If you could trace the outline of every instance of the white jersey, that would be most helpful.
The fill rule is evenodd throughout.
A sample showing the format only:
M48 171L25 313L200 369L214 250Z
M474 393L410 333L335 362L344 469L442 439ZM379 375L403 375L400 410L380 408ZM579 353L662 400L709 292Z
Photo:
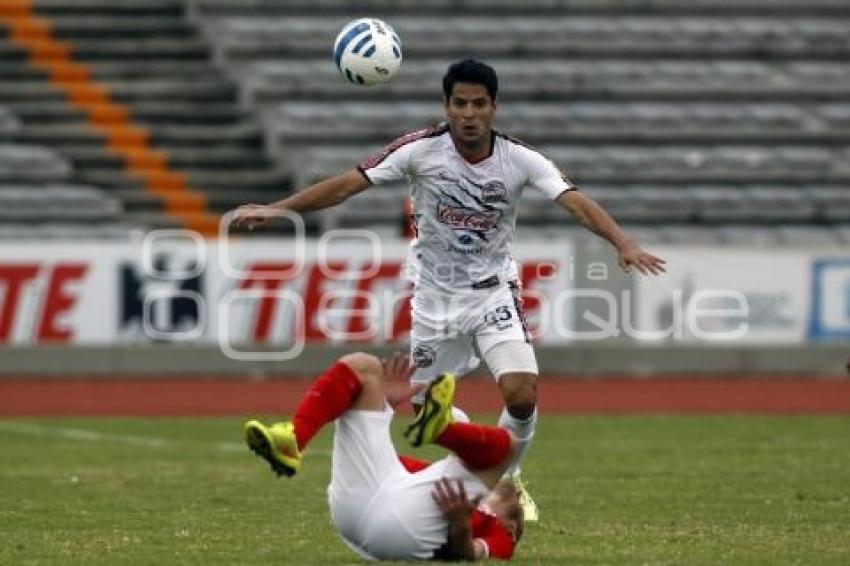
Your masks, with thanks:
M448 292L468 288L506 274L511 268L510 245L514 239L518 200L524 187L531 186L553 200L563 192L575 189L550 160L521 142L493 130L491 154L478 163L470 163L455 149L447 123L407 134L357 166L373 185L408 179L416 237L412 242L407 263L407 273L417 288L424 286Z

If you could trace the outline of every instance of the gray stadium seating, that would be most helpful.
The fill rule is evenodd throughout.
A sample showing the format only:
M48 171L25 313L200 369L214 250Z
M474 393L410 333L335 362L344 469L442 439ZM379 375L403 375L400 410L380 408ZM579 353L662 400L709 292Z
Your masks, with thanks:
M110 196L102 190L88 186L55 184L43 186L20 186L0 185L0 221L73 221L81 222L94 221L119 221L122 210L121 202L117 198Z
M838 134L850 135L850 124L838 124L832 117L845 107L834 104L816 104L806 107L790 104L647 102L635 103L565 102L514 102L503 105L498 112L496 128L534 143L561 143L571 140L605 140L630 136L646 140L711 140L719 138L764 142L780 137L788 141L821 139L832 140ZM350 102L346 103L320 102L298 102L278 104L264 113L266 126L276 142L285 145L319 143L372 141L385 143L407 131L414 130L444 119L441 105L437 100L430 102Z
M850 64L839 61L797 63L792 61L688 60L613 60L609 58L594 60L554 58L541 55L530 60L493 56L486 58L499 73L502 85L500 97L507 101L532 98L566 101L630 100L645 97L652 101L703 98L725 100L780 99L846 99L850 91ZM327 57L258 57L249 61L229 62L228 71L239 79L243 105L262 105L298 99L307 101L348 99L369 101L391 98L440 102L439 81L447 66L448 58L406 60L399 73L390 83L372 88L356 88L345 82ZM424 90L423 85L435 85Z
M10 138L20 130L21 124L19 119L16 114L13 113L11 109L6 106L0 106L0 140L7 140Z
M1 143L0 148L0 182L43 182L64 181L70 178L72 168L69 162L57 153L43 146L7 143Z
M399 12L430 13L447 11L453 14L463 14L473 12L502 12L526 14L535 12L554 13L619 13L637 10L645 10L651 5L645 0L524 0L520 2L513 0L430 0L427 4L414 0L190 0L195 13L200 15L289 14L300 11L324 11L342 13L358 10L365 12L383 12L389 9ZM651 7L656 13L665 11L707 13L722 11L727 13L748 12L763 10L769 13L786 12L801 12L801 0L737 0L733 2L722 0L652 0ZM841 0L808 0L803 13L847 13L847 4Z
M398 135L442 118L440 80L449 60L474 55L494 64L503 83L496 127L535 145L621 220L656 241L733 242L786 241L844 241L841 226L850 219L850 5L844 0L441 0L426 3L407 0L34 0L35 10L51 18L56 37L74 42L74 53L151 134L154 145L168 152L170 165L186 173L192 187L204 190L214 210L223 211L245 201L270 201L291 188L349 168ZM28 54L0 34L0 143L0 183L81 183L102 188L107 199L118 199L126 225L166 226L171 220L157 213L162 204L122 170L121 160L103 149L104 139L26 62ZM390 22L402 37L406 61L391 83L373 88L356 88L343 81L330 60L331 41L344 23L359 14L376 14ZM397 224L406 189L394 187L369 190L323 220L334 225ZM520 205L520 220L547 229L564 221L564 213L530 190ZM29 157L3 155L7 145L26 149ZM35 154L45 166L30 174ZM830 224L822 230L806 230L811 223Z
M770 54L776 56L843 56L850 53L850 42L844 21L824 18L732 17L645 16L640 18L553 15L510 18L478 15L454 18L400 15L389 21L404 40L405 51L431 57L462 53L512 56L590 54L599 56L636 55L660 55L674 49L677 55L726 57L744 53ZM287 17L265 16L239 16L205 19L208 37L215 37L219 56L231 60L243 60L261 57L327 53L329 42L350 18L346 15L307 16L292 15Z

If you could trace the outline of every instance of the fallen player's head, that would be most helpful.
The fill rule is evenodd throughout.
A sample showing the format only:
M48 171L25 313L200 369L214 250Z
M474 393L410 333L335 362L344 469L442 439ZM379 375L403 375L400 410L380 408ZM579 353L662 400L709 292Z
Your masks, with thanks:
M519 543L524 531L524 519L523 510L519 500L519 494L512 480L503 479L496 485L484 501L491 511L500 521L514 536L515 541Z

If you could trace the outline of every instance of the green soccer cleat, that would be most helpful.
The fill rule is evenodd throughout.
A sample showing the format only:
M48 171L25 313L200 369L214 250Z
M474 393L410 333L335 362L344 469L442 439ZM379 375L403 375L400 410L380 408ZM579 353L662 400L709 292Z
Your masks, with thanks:
M433 443L437 438L453 420L451 411L455 387L455 379L453 374L445 373L440 375L430 383L426 391L424 401L414 421L405 430L404 435L413 447L418 447L428 443Z
M281 422L268 427L255 419L245 423L243 431L246 444L256 454L268 462L275 473L279 476L284 475L288 477L295 475L300 468L302 457L297 444L293 422Z
M518 474L511 477L517 491L519 503L523 510L523 518L526 523L533 522L538 522L539 518L539 514L537 505L528 492L525 484L522 480L520 475Z

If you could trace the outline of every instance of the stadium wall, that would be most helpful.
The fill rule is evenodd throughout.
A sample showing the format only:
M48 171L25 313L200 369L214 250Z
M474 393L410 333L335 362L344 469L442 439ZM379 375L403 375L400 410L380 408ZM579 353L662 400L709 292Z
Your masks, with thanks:
M139 242L16 243L0 249L0 344L0 375L238 375L310 374L344 351L360 348L382 353L405 348L409 319L401 268L406 242L369 239L275 240L209 243L181 233L155 233ZM725 373L842 374L850 344L850 255L838 249L749 249L710 247L653 247L653 251L669 260L668 273L657 278L621 274L607 246L592 239L579 238L571 242L523 241L515 249L525 287L525 307L537 344L542 372L555 375Z

